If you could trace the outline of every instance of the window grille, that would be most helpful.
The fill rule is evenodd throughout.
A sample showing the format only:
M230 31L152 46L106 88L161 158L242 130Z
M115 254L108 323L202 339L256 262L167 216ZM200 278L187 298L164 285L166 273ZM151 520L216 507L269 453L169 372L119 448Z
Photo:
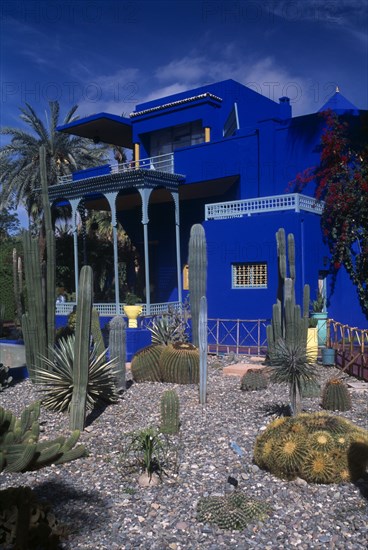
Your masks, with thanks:
M240 263L238 264L232 264L232 288L236 289L239 288L267 288L267 263Z

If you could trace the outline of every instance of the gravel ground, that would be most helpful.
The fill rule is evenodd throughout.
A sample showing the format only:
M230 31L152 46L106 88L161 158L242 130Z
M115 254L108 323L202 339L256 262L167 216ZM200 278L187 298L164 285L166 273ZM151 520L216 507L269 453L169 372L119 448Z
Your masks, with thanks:
M362 480L356 484L326 485L309 485L301 479L292 482L282 481L252 465L252 452L256 434L273 419L270 408L288 402L287 387L274 385L260 392L242 392L239 388L240 377L223 376L221 366L211 357L208 384L208 402L206 406L199 405L198 387L150 383L132 384L118 404L109 406L90 422L80 439L90 451L90 456L59 466L52 466L32 473L2 475L2 487L28 485L34 489L39 497L49 502L56 517L66 530L61 548L71 550L126 549L218 549L222 548L261 549L291 548L364 549L368 548L368 483ZM157 487L141 488L137 482L139 470L128 470L121 464L124 436L128 431L160 426L160 396L167 388L175 388L179 394L181 413L180 435L171 439L176 451L176 465L173 454L162 484ZM242 532L221 530L215 526L196 521L196 505L201 496L223 494L231 488L226 481L230 474L238 480L240 489L250 496L268 502L272 507L271 516L266 521L251 524ZM23 408L40 396L28 379L0 393L0 404L19 416ZM42 436L49 438L68 433L68 419L65 415L48 412L41 409ZM362 427L368 427L367 393L354 391L352 395L353 409L342 414ZM319 399L303 399L303 407L307 412L320 410ZM322 382L335 374L335 369L320 366L320 376ZM241 459L229 445L234 441L245 452Z

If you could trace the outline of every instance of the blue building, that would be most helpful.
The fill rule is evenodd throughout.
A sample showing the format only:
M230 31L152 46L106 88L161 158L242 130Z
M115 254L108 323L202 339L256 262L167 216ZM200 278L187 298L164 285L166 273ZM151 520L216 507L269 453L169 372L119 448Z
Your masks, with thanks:
M74 235L76 286L79 267L77 257L77 211L83 199L83 208L111 210L113 223L114 255L114 303L97 305L104 315L122 313L116 222L121 222L142 258L144 313L154 314L167 309L167 303L181 303L187 292L186 277L189 234L192 223L202 223L206 232L208 248L208 296L209 318L250 319L269 318L276 295L277 269L275 234L280 226L295 236L297 261L296 288L298 303L302 302L302 286L309 282L313 296L318 288L326 294L329 316L341 322L364 328L367 324L358 302L355 289L342 268L339 273L334 293L330 292L328 251L322 243L320 224L322 205L314 203L312 187L302 195L286 193L287 185L301 170L319 163L319 143L324 121L318 112L293 118L289 99L283 96L277 103L231 79L137 105L128 118L102 113L81 119L61 127L59 131L131 149L132 161L122 164L106 165L74 173L50 187L50 196L54 204L66 200L71 204ZM363 114L337 91L319 111L330 108L357 127ZM65 310L72 304L61 304L57 308Z

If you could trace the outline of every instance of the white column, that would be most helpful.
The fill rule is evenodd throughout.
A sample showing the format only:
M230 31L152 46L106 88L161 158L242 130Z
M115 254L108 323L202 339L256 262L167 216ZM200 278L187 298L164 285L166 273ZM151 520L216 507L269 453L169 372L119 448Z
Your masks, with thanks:
M78 283L79 277L78 254L78 239L77 241L78 234L77 223L76 218L78 206L80 199L75 199L70 201L72 209L72 230L73 234L74 256L74 262L75 282L75 286L76 302L78 297Z
M149 221L148 214L148 209L149 199L152 189L144 188L145 189L138 189L142 199L142 222L143 226L144 246L145 275L146 297L146 314L150 315L150 285L149 262L148 233L148 225Z
M179 205L179 196L178 192L171 192L174 201L175 211L175 222L176 244L176 252L177 274L178 298L179 304L182 304L182 270L181 265L180 242L180 228Z
M113 243L114 265L115 293L115 301L116 315L120 315L120 306L119 283L118 258L117 228L116 207L116 201L117 193L106 193L105 195L109 203L111 212L111 220L113 236Z

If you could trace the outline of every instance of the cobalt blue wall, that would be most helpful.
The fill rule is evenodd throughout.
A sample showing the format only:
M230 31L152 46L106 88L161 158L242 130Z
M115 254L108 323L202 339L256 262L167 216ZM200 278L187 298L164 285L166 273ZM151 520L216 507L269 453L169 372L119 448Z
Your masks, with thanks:
M236 219L208 221L204 223L208 248L208 304L210 317L251 319L268 318L272 315L272 306L276 299L278 276L277 255L275 234L280 227L284 227L286 233L294 233L296 252L296 296L298 304L302 304L303 284L308 282L313 290L317 287L318 273L323 266L323 258L326 252L318 236L319 230L319 216L311 214L286 213L272 213ZM240 262L266 262L268 266L268 289L232 289L231 272L231 264Z

